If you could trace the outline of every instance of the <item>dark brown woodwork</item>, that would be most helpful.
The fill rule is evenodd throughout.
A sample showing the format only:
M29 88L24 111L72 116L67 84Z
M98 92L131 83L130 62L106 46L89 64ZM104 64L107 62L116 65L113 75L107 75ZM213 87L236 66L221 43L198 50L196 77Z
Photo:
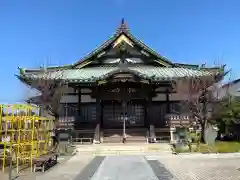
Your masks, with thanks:
M167 107L167 111L166 109L167 113L170 113L170 107L169 94L169 90L167 90L166 95Z
M148 101L144 101L144 126L147 127L149 126L149 123L147 119L147 114L148 110L147 112L148 105Z
M101 122L101 104L100 99L101 95L100 97L98 93L99 93L99 87L97 87L96 91L97 89L96 94L97 94L96 99L96 117L97 115L96 120L99 125Z
M81 88L78 88L78 115L80 118L81 114Z
M146 83L141 83L140 81L132 82L127 81L123 82L116 81L116 82L107 81L107 83L96 86L80 86L78 94L79 96L79 102L81 101L81 95L90 95L96 99L95 103L91 102L79 103L77 107L82 110L78 113L81 117L80 123L90 124L94 127L99 124L101 128L116 128L123 129L123 124L121 119L121 115L126 113L129 118L135 118L137 124L130 124L129 121L126 125L126 128L136 127L140 127L144 128L149 127L150 123L156 127L161 128L166 127L165 117L170 111L172 100L170 103L169 97L169 93L171 93L171 86L168 81L161 84L157 84L150 81ZM166 101L152 101L152 98L156 96L158 92L166 94ZM110 78L121 79L123 74L123 78L128 77L129 74L124 74L120 73ZM80 88L88 88L92 89L92 92L81 93ZM157 87L170 87L166 90L162 90L155 92ZM121 104L124 102L126 103L126 108Z
M156 60L160 58L158 57L157 57L151 53L147 53L149 54L149 56L145 55L142 53L143 57L145 57L145 59L149 61L146 61L154 64L157 64L159 66L161 65L157 63L152 60ZM143 51L147 52L149 51L144 48L139 46L135 46L135 47L139 52ZM172 63L165 62L167 63L165 64L171 64L172 66Z
M98 97L102 100L116 100L121 101L125 99L127 100L136 99L142 99L146 97L147 96L145 92L136 92L132 93L120 92L105 92L107 93L102 93L98 95L101 97Z
M147 107L147 120L149 126L152 122L152 114L151 116L152 112L152 94L150 93L148 93L147 102L148 100ZM147 87L147 90L148 92L152 92L152 86L151 81L150 83Z
M140 82L141 78L140 77L135 75L131 73L119 73L115 74L108 78L108 81L111 82L119 82L126 83L124 82L133 83ZM126 84L125 87L127 87Z
M113 55L107 54L105 54L98 58L98 59L100 62L105 60L106 59L112 59L119 58L119 54L115 53L117 54L111 54ZM144 56L146 55L140 54L141 55L133 54L135 55L128 53L130 52L126 53L125 58L146 58L146 59L148 58Z
M167 113L167 102L165 101L161 101L163 102L156 101L158 102L152 102L153 122L154 126L157 127L161 128L166 126L166 123L165 116Z
M73 86L71 87L77 86L83 88L92 88L93 89L97 87L98 86L97 82L86 82L82 83L81 81L81 83L76 81L77 82L70 82L69 81L68 86Z
M139 58L144 62L150 62L153 60L149 58L142 54L140 55L133 55L129 53L128 52L125 56L125 58ZM98 63L101 63L99 64L103 63L104 60L109 59L118 59L119 57L119 55L117 54L113 55L103 55L99 58L98 59ZM140 63L138 64L142 64L144 63ZM129 64L131 64L130 62Z
M103 111L103 127L106 128L117 128L122 129L123 127L123 115L127 114L128 120L130 121L126 121L126 128L130 128L143 127L145 126L144 119L145 121L144 101L145 100L132 100L128 102L125 102L125 106L123 106L123 101L115 101L106 100L102 101ZM131 122L135 121L134 122L134 123Z
M123 87L130 88L142 88L142 83L138 82L131 82L125 81L127 82L109 82L105 84L101 85L101 86L103 90L117 88Z

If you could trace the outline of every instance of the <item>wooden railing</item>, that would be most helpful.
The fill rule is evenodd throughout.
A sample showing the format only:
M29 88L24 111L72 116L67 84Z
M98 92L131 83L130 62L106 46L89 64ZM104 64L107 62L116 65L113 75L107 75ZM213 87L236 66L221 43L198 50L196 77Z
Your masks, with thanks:
M147 137L147 143L161 143L170 142L170 137L168 136L156 136L154 139L150 137Z
M72 138L72 143L76 143L77 142L81 144L92 144L93 142L93 138L81 138L75 137L77 138Z

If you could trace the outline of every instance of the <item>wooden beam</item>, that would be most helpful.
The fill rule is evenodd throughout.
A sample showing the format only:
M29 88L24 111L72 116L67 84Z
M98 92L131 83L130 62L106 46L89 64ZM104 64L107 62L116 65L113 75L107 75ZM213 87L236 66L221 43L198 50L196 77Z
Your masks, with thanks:
M101 100L118 100L129 99L127 100L134 99L143 99L148 95L144 92L137 92L133 93L119 92L108 92L104 93L100 93L99 95Z

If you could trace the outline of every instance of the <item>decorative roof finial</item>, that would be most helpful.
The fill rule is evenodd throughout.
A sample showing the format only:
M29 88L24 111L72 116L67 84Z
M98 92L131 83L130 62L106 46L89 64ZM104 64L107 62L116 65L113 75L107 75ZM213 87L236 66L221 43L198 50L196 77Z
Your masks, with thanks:
M124 19L125 18L122 18L121 23L121 25L124 25L125 24Z
M129 31L127 24L126 25L125 20L126 19L122 18L120 26L117 30L119 32L124 32Z
M25 70L23 68L19 67L18 68L19 70L21 75L25 73Z

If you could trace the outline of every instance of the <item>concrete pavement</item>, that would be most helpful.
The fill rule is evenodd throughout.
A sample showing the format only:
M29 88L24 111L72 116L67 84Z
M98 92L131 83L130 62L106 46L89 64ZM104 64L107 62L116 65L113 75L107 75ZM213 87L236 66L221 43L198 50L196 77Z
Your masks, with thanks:
M209 155L205 154L181 155L174 155L163 153L144 155L136 155L102 156L84 155L79 153L67 161L56 166L44 173L39 173L35 176L21 177L15 180L27 180L33 179L38 180L42 179L61 180L240 180L240 156L237 154L213 154Z

